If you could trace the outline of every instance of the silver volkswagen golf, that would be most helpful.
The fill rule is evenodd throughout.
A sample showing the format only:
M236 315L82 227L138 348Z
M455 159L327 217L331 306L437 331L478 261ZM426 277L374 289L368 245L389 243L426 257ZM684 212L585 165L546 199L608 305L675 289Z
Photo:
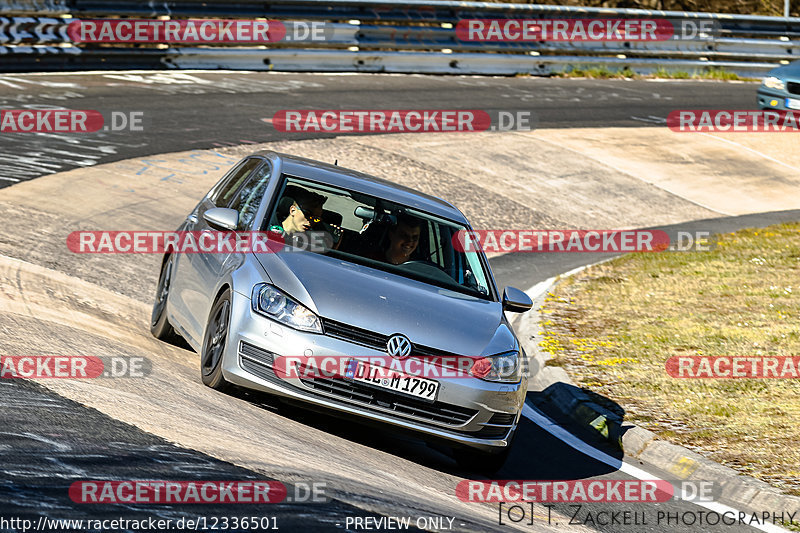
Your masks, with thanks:
M211 240L216 235L248 235L264 246L223 247L208 253L189 253L169 247L164 255L150 329L161 340L178 333L200 354L203 383L219 391L234 385L264 391L295 403L304 402L368 421L413 431L430 441L448 444L460 465L489 472L503 465L520 418L527 387L525 355L503 311L526 312L533 304L524 292L510 287L499 293L484 253L459 244L471 229L464 215L450 203L381 179L333 165L273 152L259 152L240 161L209 191L177 230Z

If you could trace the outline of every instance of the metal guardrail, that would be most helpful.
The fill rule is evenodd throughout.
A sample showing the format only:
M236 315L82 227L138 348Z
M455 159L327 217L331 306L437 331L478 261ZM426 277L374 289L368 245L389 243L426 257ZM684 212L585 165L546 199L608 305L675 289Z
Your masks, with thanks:
M330 20L351 20L411 23L454 23L461 19L476 18L574 18L607 17L634 18L665 18L715 21L721 25L723 32L756 34L800 33L800 18L639 9L619 9L531 4L518 4L439 0L279 0L266 3L260 0L208 1L186 0L171 0L159 2L143 2L135 0L66 0L73 15L77 17L118 15L151 17L158 16L189 17L264 17L282 19Z
M562 71L567 64L577 68L604 66L612 70L627 67L639 73L652 73L665 67L662 59L638 58L555 56L528 57L515 54L494 54L478 53L448 54L421 52L351 52L336 50L261 50L233 49L226 51L209 48L182 48L170 51L165 61L173 68L296 71L402 73L499 75L520 74L539 75L543 76ZM775 66L769 63L710 62L694 60L674 60L669 64L676 70L688 72L699 71L709 67L739 72L742 76L757 77Z
M266 4L259 0L210 1L178 0L147 2L125 0L13 0L0 3L0 71L41 70L57 69L61 61L64 69L148 67L153 68L190 68L190 62L216 65L208 68L239 68L281 70L335 70L367 71L366 65L380 64L385 72L411 72L408 61L422 61L419 72L487 74L550 74L576 65L628 67L643 73L659 69L670 71L723 68L742 75L759 76L780 63L800 59L800 18L772 17L632 9L611 9L564 6L423 0L280 0ZM328 37L324 42L304 41L271 43L266 47L219 45L211 47L88 45L72 46L66 31L68 22L81 18L155 17L240 18L298 19L324 21ZM640 42L473 42L458 40L454 27L459 20L471 18L574 18L578 17L671 19L714 22L717 31L700 39ZM261 54L262 61L252 61Z

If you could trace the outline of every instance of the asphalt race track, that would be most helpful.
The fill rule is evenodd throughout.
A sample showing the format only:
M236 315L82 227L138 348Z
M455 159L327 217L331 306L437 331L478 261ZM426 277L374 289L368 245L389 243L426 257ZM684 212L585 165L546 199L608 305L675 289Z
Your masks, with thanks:
M721 93L714 89L720 85L706 82L594 81L590 80L389 75L282 74L234 72L121 72L100 74L42 75L4 75L0 80L0 107L13 109L57 107L97 110L106 116L110 111L143 112L143 131L99 132L92 134L19 134L3 137L4 150L0 157L0 186L60 170L161 153L311 137L308 133L280 133L268 122L280 109L467 109L529 111L538 119L538 128L641 126L662 124L669 112L677 108L694 109L751 109L755 104L753 83L727 83Z
M597 129L613 131L612 138L592 137L599 145L628 135L656 154L674 149L657 138L670 111L677 109L752 109L756 85L749 83L668 82L564 79L182 72L0 76L0 108L34 109L43 106L144 113L143 130L81 134L0 134L0 213L5 225L0 240L0 353L13 355L85 352L148 358L153 371L143 379L26 381L0 379L0 515L32 520L140 518L269 517L284 531L364 531L347 518L411 517L411 523L429 531L750 531L748 526L696 526L655 521L657 514L707 513L708 505L678 500L661 503L531 506L523 519L488 504L461 502L454 496L458 481L476 477L459 469L449 456L407 435L292 408L263 395L241 392L227 396L203 387L198 378L198 357L193 351L153 340L147 327L159 258L148 256L77 256L64 249L65 235L77 229L175 228L211 185L254 144L277 143L275 147L322 159L339 158L349 166L442 195L463 209L478 228L500 223L535 224L731 229L797 219L799 213L777 203L771 214L733 209L723 194L703 202L677 182L640 181L593 156L567 158L571 129L589 138ZM362 138L276 131L270 121L278 110L301 109L474 109L534 112L539 122L531 135L489 132L478 137L419 136ZM622 457L619 451L563 421L533 422L538 391L531 391L513 452L498 479L677 479L677 474ZM74 480L277 480L296 490L284 503L265 505L90 505L71 502L67 492ZM596 254L509 254L491 259L498 283L527 289L561 272L602 259ZM544 193L551 176L538 177L541 190L515 191L509 185L522 165L542 165L563 180ZM603 524L586 519L599 511L629 513L635 525ZM325 483L326 501L309 501L297 495L310 483ZM715 165L741 151L734 149L691 162L699 169ZM568 180L593 186L558 201L558 191ZM593 212L581 207L602 198L608 202ZM0 525L0 530L23 531L20 527ZM587 441L597 452L580 451Z

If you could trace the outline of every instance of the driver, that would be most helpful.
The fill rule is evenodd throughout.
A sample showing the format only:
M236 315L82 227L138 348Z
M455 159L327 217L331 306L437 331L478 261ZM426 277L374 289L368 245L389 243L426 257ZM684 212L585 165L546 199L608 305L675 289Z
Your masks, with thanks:
M297 191L292 191L292 197L284 196L278 210L278 214L281 224L271 226L270 230L285 236L310 230L312 226L320 222L323 214L323 205L327 199L326 197L297 187Z
M380 259L394 265L399 265L408 261L418 246L421 232L421 220L406 214L401 214L397 216L397 223L388 233L389 245L383 256Z

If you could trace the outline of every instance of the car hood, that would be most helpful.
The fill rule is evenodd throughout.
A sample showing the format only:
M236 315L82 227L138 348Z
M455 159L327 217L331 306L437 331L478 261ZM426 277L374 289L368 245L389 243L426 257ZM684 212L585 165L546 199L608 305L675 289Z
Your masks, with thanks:
M517 342L505 320L500 303L485 300L352 263L310 252L285 252L279 253L253 254L266 270L274 285L322 317L385 335L404 334L413 343L465 356L491 355L517 348Z

